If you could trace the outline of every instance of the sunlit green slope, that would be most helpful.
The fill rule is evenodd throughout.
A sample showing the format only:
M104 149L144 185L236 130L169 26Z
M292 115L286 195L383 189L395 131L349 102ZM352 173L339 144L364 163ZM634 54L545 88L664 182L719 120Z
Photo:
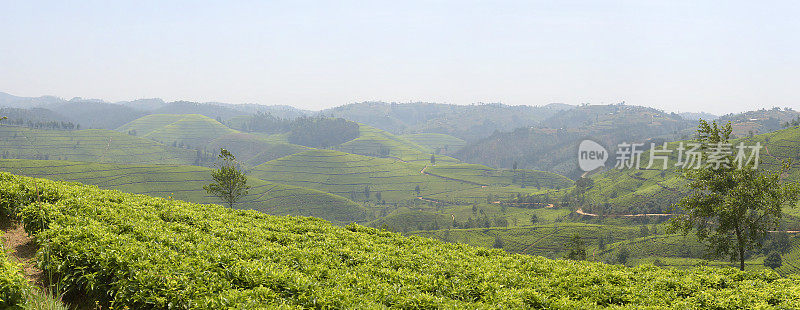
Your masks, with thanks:
M434 151L438 151L443 154L451 154L456 152L466 145L466 141L464 140L450 135L437 133L422 133L418 134L413 134L401 135L400 137L404 138L410 141Z
M238 132L229 128L215 120L203 115L197 114L155 114L142 117L118 128L117 131L135 133L136 135L168 144L183 145L194 148L202 147L213 140L227 134Z
M0 125L0 157L5 158L28 159L41 159L120 163L184 164L192 164L196 158L196 152L180 148L172 147L153 141L110 130L96 129L68 131L56 130L41 130L5 125Z
M403 161L419 163L423 164L430 162L431 156L435 151L415 143L410 140L370 126L364 125L360 125L360 136L355 139L337 146L336 149L348 153L372 156L397 158ZM435 158L436 163L455 163L459 160L443 155L440 155Z
M211 183L211 169L197 166L143 165L102 164L81 162L34 160L0 160L0 170L13 173L56 180L74 181L98 186L105 189L113 189L125 192L178 199L199 203L221 203L219 199L206 193L202 186ZM247 195L236 204L237 208L252 209L275 215L298 215L313 216L344 224L364 220L364 210L348 199L338 196L311 189L268 182L250 176L247 183L252 187Z
M479 200L485 201L490 194L507 198L520 193L525 194L540 191L546 188L522 188L516 185L506 184L489 186L471 181L428 174L426 166L402 161L394 158L383 158L351 154L337 151L315 149L267 162L252 169L253 176L269 181L312 188L340 195L356 200L384 200L388 202L403 201L420 197L451 202L465 202L469 203ZM381 199L376 198L379 192Z

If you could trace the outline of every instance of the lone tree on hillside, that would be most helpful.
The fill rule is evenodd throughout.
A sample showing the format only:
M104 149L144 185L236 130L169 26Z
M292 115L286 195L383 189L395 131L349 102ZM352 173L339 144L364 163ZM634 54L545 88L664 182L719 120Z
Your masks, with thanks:
M746 252L760 247L768 232L778 227L782 214L782 207L795 203L800 192L795 184L783 182L781 175L789 166L790 162L783 162L783 170L770 172L756 170L758 158L751 156L754 160L745 162L739 156L733 157L729 141L732 130L731 123L723 126L701 120L698 130L698 140L702 153L703 165L698 169L690 169L684 170L692 193L672 207L677 214L671 221L671 229L687 234L694 229L699 239L707 242L712 254L718 256L729 255L732 261L738 260L740 264L739 268L744 271ZM721 152L727 144L729 151ZM753 148L751 155L757 150Z
M572 237L567 245L568 248L568 252L565 257L571 260L586 260L587 256L587 253L584 240L582 239L580 235L576 233Z
M220 162L217 163L217 169L212 170L212 177L214 182L203 187L207 193L217 196L232 209L236 202L247 194L250 187L247 184L247 177L236 160L234 155L222 147L218 156Z

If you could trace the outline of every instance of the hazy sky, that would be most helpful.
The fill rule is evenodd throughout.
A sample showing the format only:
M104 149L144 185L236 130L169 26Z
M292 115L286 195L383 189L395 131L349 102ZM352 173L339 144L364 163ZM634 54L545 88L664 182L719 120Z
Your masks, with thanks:
M437 102L463 104L482 102L536 105L558 102L573 104L625 102L676 111L704 111L720 113L776 106L800 107L800 1L450 1L251 1L130 1L127 5L114 1L0 1L0 90L22 96L56 95L67 99L76 96L112 101L157 97L167 100L217 101L235 103L286 104L314 110L364 100Z

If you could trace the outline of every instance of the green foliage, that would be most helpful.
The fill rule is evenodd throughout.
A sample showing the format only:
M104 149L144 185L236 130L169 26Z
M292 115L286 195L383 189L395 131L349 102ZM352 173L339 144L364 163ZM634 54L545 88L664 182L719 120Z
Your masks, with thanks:
M768 254L764 261L764 266L772 269L776 269L782 266L782 259L779 253L775 252L770 252L772 253Z
M320 147L325 148L338 145L356 138L359 136L359 124L340 118L319 118L301 117L291 122L291 130L288 136L288 140L290 143L312 147Z
M612 262L617 264L626 265L628 262L630 255L628 250L624 247L620 247L620 248L616 250L614 254L614 258Z
M95 187L39 180L35 189L33 179L0 173L0 199L22 209L32 205L38 190L42 199L58 207L54 218L29 219L24 221L49 221L46 229L33 235L41 244L39 259L45 272L53 272L65 290L101 297L105 307L203 309L268 307L311 308L585 308L612 307L643 308L653 307L734 309L739 308L800 308L800 291L796 277L781 278L772 271L750 272L704 267L690 270L662 269L651 266L632 268L585 262L556 261L416 237L409 237L356 225L339 227L317 219L297 217L276 217L253 212L99 190ZM6 197L27 197L9 201Z
M586 248L585 243L579 234L575 234L570 240L570 241L566 246L568 249L567 255L564 257L571 260L586 260L587 256Z
M236 161L235 156L224 148L220 150L219 158L220 162L217 168L211 172L213 182L203 187L206 192L216 196L233 208L234 204L242 198L247 195L250 188L247 184L247 178L245 174L241 169Z
M6 249L0 245L0 308L5 309L13 308L20 309L25 302L26 297L32 288L23 275L22 270L22 265L11 260Z
M782 182L782 171L773 173L761 172L753 168L754 162L739 169L735 166L732 154L723 154L721 161L728 162L727 166L708 165L699 169L690 169L685 173L690 180L689 187L694 190L675 207L679 214L671 220L674 229L687 233L694 230L700 240L707 241L713 254L718 255L730 255L731 259L740 261L740 269L744 270L745 266L746 252L760 247L769 230L776 229L782 216L782 208L786 205L794 205L800 192L795 184ZM728 142L732 129L730 123L721 127L714 123L709 124L701 119L698 131L698 139L704 152L705 160L713 148ZM788 169L789 165L785 163L784 170Z

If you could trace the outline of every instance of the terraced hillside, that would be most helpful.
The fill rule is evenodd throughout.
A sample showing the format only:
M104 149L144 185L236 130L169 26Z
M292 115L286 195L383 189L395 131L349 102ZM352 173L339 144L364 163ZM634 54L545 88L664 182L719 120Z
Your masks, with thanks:
M244 133L231 133L219 137L209 142L204 147L209 150L218 150L223 147L235 154L238 161L243 163L249 167L253 167L271 160L309 150L310 148L294 144L278 141L271 137L266 137L261 135Z
M529 206L517 207L499 204L489 203L457 204L441 204L420 202L416 204L407 205L387 213L366 224L372 227L384 228L393 231L413 234L417 231L426 231L473 228L508 228L528 226L535 224L550 224L561 222L572 212L567 209L561 209Z
M800 274L800 238L795 238L790 251L782 255L782 266L776 269L780 274L785 275L796 274Z
M609 244L605 250L600 251L596 254L604 261L610 261L617 252L623 248L628 252L630 261L643 259L649 261L656 259L666 260L665 265L678 266L685 266L687 262L692 262L691 259L687 260L681 264L675 264L682 258L693 258L698 259L702 258L707 255L707 250L703 244L693 235L671 234L661 234L629 239ZM764 267L750 261L751 268Z
M709 257L707 250L693 235L665 234L666 228L662 225L620 225L565 222L552 222L544 224L528 225L520 227L499 227L414 231L409 234L438 239L447 242L461 243L488 248L498 248L513 253L542 256L553 259L564 258L572 248L570 244L572 238L577 234L583 240L588 260L614 264L624 264L628 266L648 265L653 264L678 268L692 268L699 265L705 265L723 267L734 267L733 263L724 258ZM783 254L785 265L776 270L784 275L799 274L800 270L795 270L794 258L800 256L800 247ZM755 254L746 260L746 270L761 270L767 268L763 266L764 254ZM659 227L661 234L653 234L642 237L642 227ZM619 256L621 251L625 251L625 262L620 261ZM380 221L393 220L392 216Z
M400 235L356 225L338 227L317 219L297 217L275 217L251 211L233 210L214 205L200 205L171 200L99 190L95 187L33 179L0 173L0 205L4 214L19 214L27 232L40 242L40 265L46 272L56 274L59 287L85 298L97 298L104 308L182 308L205 309L269 307L300 308L557 308L584 309L604 307L625 308L703 308L726 309L753 308L800 308L800 290L797 277L781 278L774 272L742 272L729 268L663 269L650 266L631 268L587 262L559 261Z
M237 131L229 128L215 120L203 115L197 114L152 114L137 119L118 128L117 131L129 133L146 138L161 142L166 144L183 145L193 148L200 148L215 139L228 134L236 133Z
M511 168L516 162L519 168L542 170L558 173L573 178L579 177L582 172L578 168L575 156L579 142L588 137L603 145L616 145L621 142L642 141L649 139L660 139L671 141L688 138L693 132L696 122L682 119L679 115L645 107L621 105L585 105L573 109L562 111L544 120L535 126L530 125L507 132L497 132L486 138L469 144L453 156L465 162L484 164L491 167L501 168Z
M211 183L211 169L197 166L142 165L106 164L45 160L0 160L0 170L22 175L94 185L104 189L112 189L130 193L141 194L189 201L197 203L220 203L219 199L206 193L202 186ZM252 188L236 207L244 209L254 209L268 214L313 216L325 219L338 224L345 224L365 220L365 210L351 201L345 198L311 189L273 183L250 177L247 182Z
M231 129L220 123L203 115L193 114L151 114L129 123L116 130L171 145L200 150L203 156L215 152L222 148L227 149L236 155L236 159L250 167L256 166L270 160L301 152L310 148L289 143L285 134L275 134L271 135L255 133L244 133Z
M438 133L421 133L417 134L411 134L401 135L400 137L404 138L419 145L427 148L439 154L443 154L445 155L455 153L466 145L466 141L462 139L450 135Z
M422 174L420 170L425 167L390 158L382 158L351 154L337 151L315 149L267 162L252 169L252 175L270 181L312 188L348 197L354 196L357 200L374 200L376 193L381 192L381 199L389 202L413 199L418 196L415 192L415 187L419 185L422 196L430 196L441 192L474 188L474 185L463 182L455 182ZM370 197L365 197L364 188L369 187Z
M407 139L373 127L365 125L360 125L360 137L342 144L335 148L340 151L355 154L379 157L390 157L399 159L406 162L425 163L429 163L434 150L422 146ZM435 157L436 163L457 163L459 160L446 156L441 155Z
M197 155L195 151L172 147L153 141L110 130L95 129L70 131L56 130L39 130L7 125L0 125L0 157L5 158L28 159L41 159L117 163L172 164L191 164L196 161Z
M662 213L668 211L669 207L685 195L685 186L686 182L676 167L670 167L666 170L654 169L610 169L592 176L595 185L587 191L586 198L587 204L593 205L608 204L612 207L611 213ZM733 140L734 146L741 142L747 145L753 145L760 142L764 147L760 153L761 163L759 168L768 169L779 169L781 160L792 159L794 163L786 176L787 180L794 182L800 181L800 127L794 127L765 134ZM800 215L800 208L786 209L787 214ZM646 152L642 155L643 167L647 165L650 153ZM677 150L670 155L670 163L675 164L677 160ZM673 142L668 145L668 149L676 150L679 142ZM661 165L662 161L655 161L656 166Z
M562 258L568 249L566 245L575 234L582 236L589 245L597 244L598 238L609 238L608 243L622 241L635 238L640 230L634 226L624 226L576 223L550 223L546 224L507 228L499 227L443 230L414 232L415 235L434 238L449 242L454 242L490 248L499 246L495 244L498 239L503 243L499 247L508 252L542 256L550 258Z
M558 189L572 186L574 182L566 177L550 172L520 169L515 170L497 169L493 169L486 166L474 164L457 164L455 165L446 164L442 165L430 166L425 170L428 174L469 181L481 184L495 185L499 185L503 186L513 184L523 185L527 187L542 188L553 188Z
M485 201L489 195L511 197L518 193L527 194L538 192L536 188L522 188L515 186L489 186L466 180L461 180L425 174L426 166L402 161L398 159L364 156L329 150L314 149L267 162L252 169L252 175L267 181L312 188L358 200L384 200L388 202L405 201L419 197L450 202L463 202L470 203L480 200ZM376 199L379 192L382 199ZM415 192L418 185L420 192Z

